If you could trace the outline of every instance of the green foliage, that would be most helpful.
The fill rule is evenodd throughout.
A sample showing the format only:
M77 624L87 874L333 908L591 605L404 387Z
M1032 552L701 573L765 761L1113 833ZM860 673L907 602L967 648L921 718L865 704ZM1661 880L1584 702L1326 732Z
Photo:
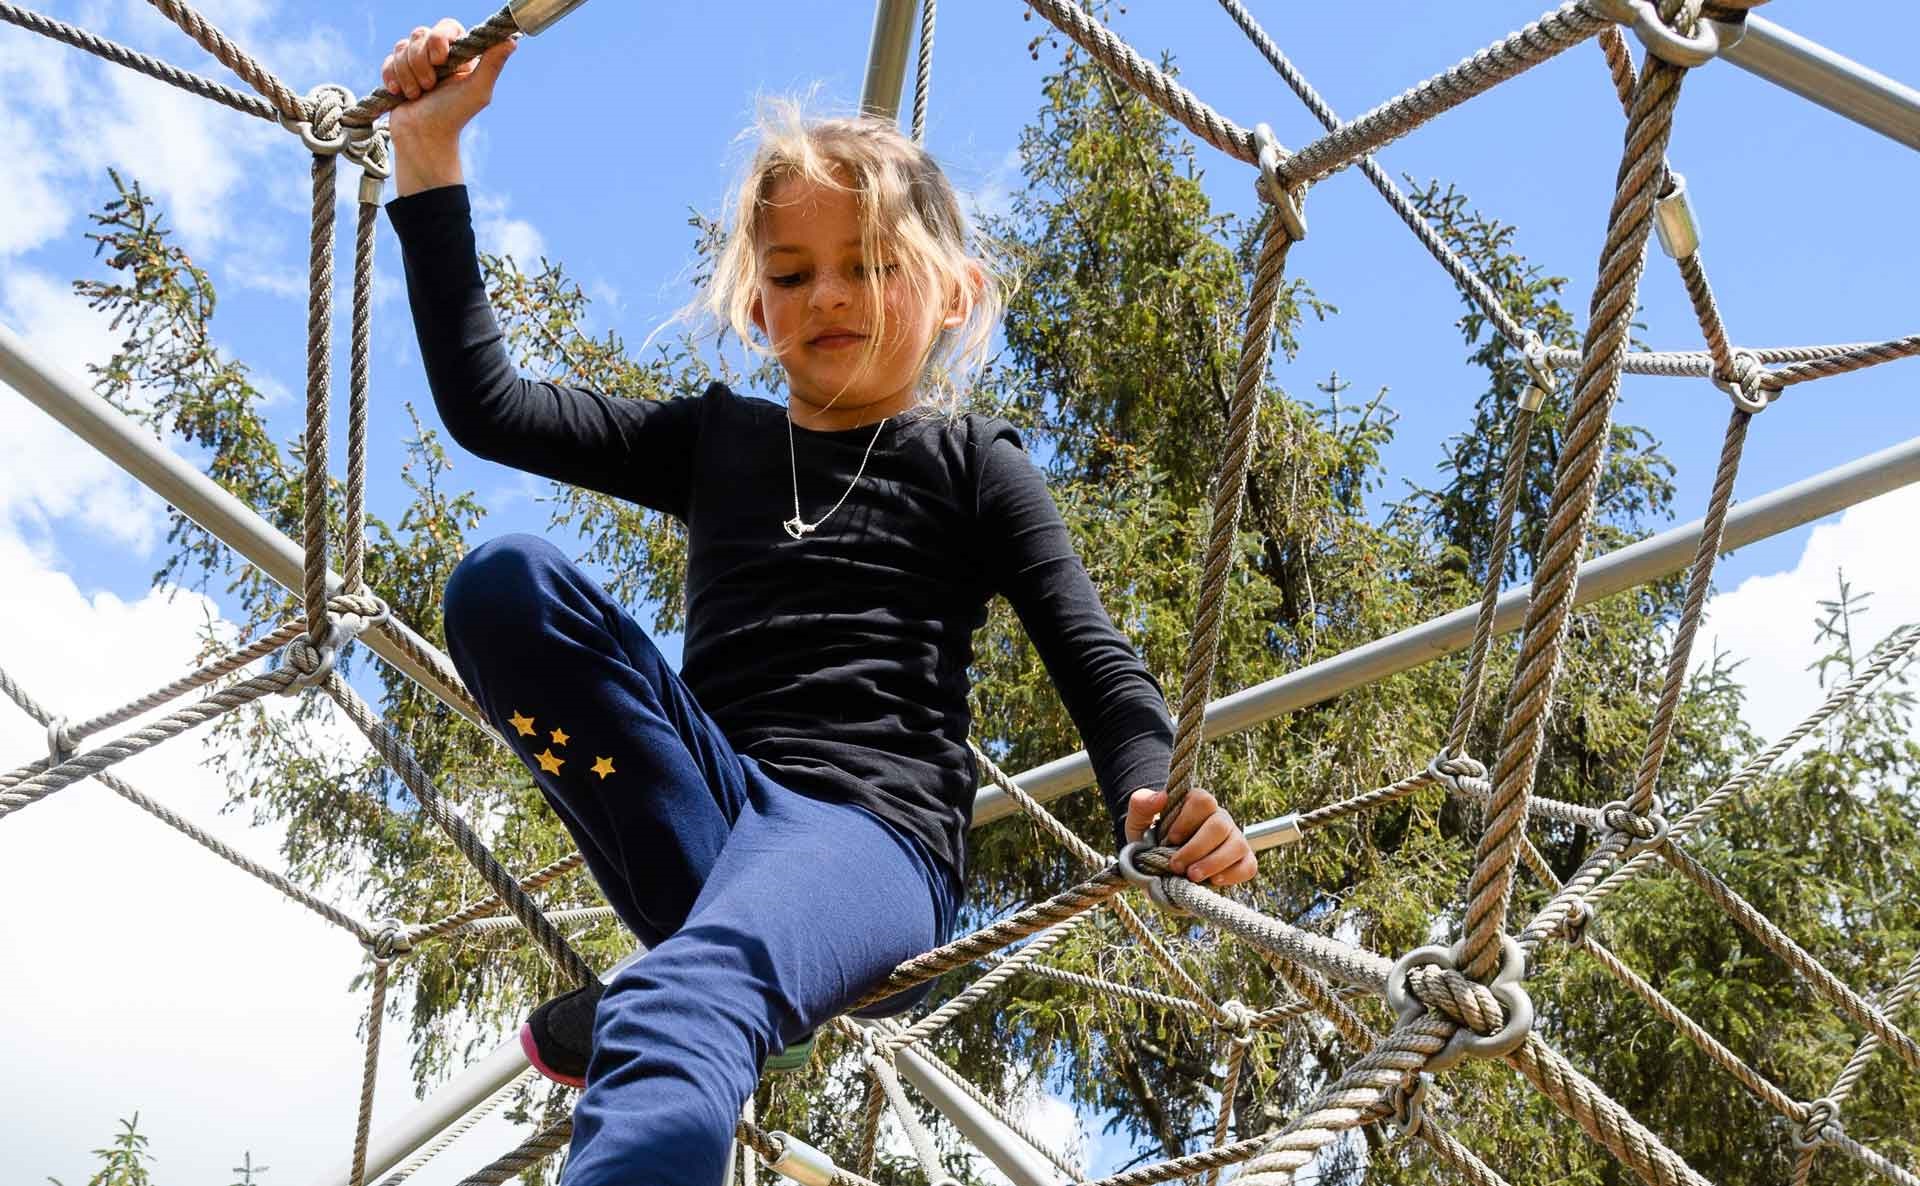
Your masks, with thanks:
M1012 419L1038 458L1109 612L1176 700L1197 593L1195 577L1236 369L1252 252L1262 228L1211 208L1192 151L1159 114L1068 47L1020 144L1024 184L990 232L1020 271L1002 350L986 374L979 406ZM1459 322L1468 361L1483 380L1468 429L1441 446L1441 484L1381 503L1381 455L1395 424L1383 393L1357 400L1337 374L1297 396L1279 382L1288 355L1328 308L1297 275L1278 302L1279 354L1257 381L1260 424L1213 691L1249 686L1474 601L1490 570L1521 580L1531 572L1562 443L1564 397L1548 401L1531 435L1512 552L1492 555L1493 514L1525 369L1470 303ZM1756 781L1690 843L1693 853L1856 987L1891 985L1920 941L1911 906L1919 849L1911 698L1895 680L1828 725L1818 744ZM1211 1138L1220 1035L1193 1016L1029 976L957 1020L935 1051L976 1084L1043 1086L1094 1112L1146 1159L1194 1151ZM288 530L299 522L298 445L274 442L247 371L210 346L213 288L168 236L139 187L121 187L94 236L119 279L81 285L130 334L100 388L151 424L206 448L213 477ZM286 852L303 878L349 878L365 915L435 918L482 894L474 876L418 819L390 775L312 745L313 708L234 717L233 797L286 826ZM1824 1093L1858 1036L1682 879L1655 870L1607 901L1590 933L1796 1099ZM1544 1036L1718 1183L1775 1182L1792 1156L1783 1129L1680 1036L1578 951L1548 943L1530 978ZM1391 954L1456 931L1480 813L1433 787L1331 825L1264 859L1261 879L1233 895L1268 914ZM1433 663L1207 746L1200 777L1246 823L1335 802L1420 771L1442 745L1460 693L1459 661ZM1536 783L1538 794L1589 805L1619 797L1640 759L1681 593L1675 577L1574 613ZM769 390L779 375L707 361L686 336L636 359L616 334L589 331L590 301L555 263L530 274L490 256L482 265L511 350L524 370L639 400L688 397L714 378ZM461 811L492 823L497 849L528 870L564 854L569 843L524 772L477 732L391 671L376 670L382 710ZM397 520L369 519L368 580L416 630L440 641L439 592L486 516L432 432L416 420L402 460L408 499ZM555 985L531 951L478 937L417 950L403 965L422 1083L475 1053L471 1025L496 1033ZM1514 1181L1623 1182L1622 1170L1505 1067L1474 1063L1446 1076L1442 1122ZM1019 770L1080 748L1080 737L1012 609L997 600L973 645L975 739L1004 767ZM621 601L665 631L683 626L684 534L672 520L589 492L556 486L550 513ZM1689 678L1655 801L1670 818L1701 800L1756 754L1734 661L1715 655ZM1566 282L1529 264L1508 228L1435 181L1413 199L1520 322L1554 346L1577 346L1577 317L1558 302ZM1284 1124L1361 1053L1323 1025L1297 1022L1262 1031L1236 1104L1236 1138ZM757 1102L761 1124L805 1134L850 1166L866 1091L845 1043L824 1035L818 1073L769 1080ZM978 923L1079 880L1089 870L1026 824L1006 823L976 833L967 920ZM1672 517L1673 470L1645 429L1616 423L1590 532L1596 552L1636 539ZM1214 997L1267 1005L1293 995L1243 944L1160 919L1162 938ZM181 519L164 577L225 580L253 629L299 610ZM1451 1173L1372 1126L1322 1157L1321 1181L1437 1182ZM1105 912L1048 956L1057 967L1124 983L1167 984L1154 962ZM1847 1102L1847 1128L1891 1156L1916 1153L1892 1058L1880 1055ZM1823 608L1824 682L1860 670L1862 597L1844 586ZM1467 749L1491 762L1512 662L1511 640L1495 645ZM1530 832L1558 877L1572 873L1595 840L1581 828L1548 821ZM1061 818L1103 851L1112 833L1096 795L1057 801ZM630 945L611 924L579 937L587 958L608 964ZM590 899L591 884L576 874L544 892L556 906ZM1547 893L1523 880L1513 913L1523 921ZM1376 1031L1392 1023L1377 1001L1355 1002ZM695 215L695 244L710 254L716 226ZM1852 1166L1829 1158L1820 1171L1851 1182Z
M86 1186L153 1186L146 1164L156 1159L147 1151L148 1137L138 1131L139 1114L137 1110L132 1117L119 1120L122 1127L109 1145L92 1151L101 1166L88 1181ZM64 1186L58 1179L48 1178L56 1186Z

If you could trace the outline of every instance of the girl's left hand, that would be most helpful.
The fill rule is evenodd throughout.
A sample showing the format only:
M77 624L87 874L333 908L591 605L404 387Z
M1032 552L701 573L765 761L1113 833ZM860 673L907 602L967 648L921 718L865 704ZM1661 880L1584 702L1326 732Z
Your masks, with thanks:
M1257 872L1257 859L1248 841L1229 813L1207 790L1196 786L1189 789L1171 826L1162 835L1163 843L1180 845L1171 862L1171 870L1197 883L1223 887L1249 881ZM1124 834L1129 842L1142 838L1167 800L1165 791L1142 787L1130 794Z

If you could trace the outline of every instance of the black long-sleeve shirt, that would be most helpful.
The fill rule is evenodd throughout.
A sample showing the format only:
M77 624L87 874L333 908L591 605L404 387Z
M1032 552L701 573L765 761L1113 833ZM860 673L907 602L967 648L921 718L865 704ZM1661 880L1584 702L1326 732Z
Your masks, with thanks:
M966 835L979 775L966 743L972 638L996 592L1007 597L1034 643L1085 743L1120 841L1126 795L1138 787L1165 787L1172 729L1161 688L1104 611L1042 477L1007 420L971 413L952 419L919 409L887 421L845 503L804 539L791 539L780 524L793 513L785 407L713 384L699 397L654 400L613 398L588 389L522 378L509 359L479 271L466 187L449 185L397 199L386 206L403 248L409 296L426 373L442 420L456 443L485 458L637 503L682 520L690 539L682 678L734 746L794 790L863 806L918 838L965 883ZM817 520L850 485L876 429L812 430L793 426L802 513Z

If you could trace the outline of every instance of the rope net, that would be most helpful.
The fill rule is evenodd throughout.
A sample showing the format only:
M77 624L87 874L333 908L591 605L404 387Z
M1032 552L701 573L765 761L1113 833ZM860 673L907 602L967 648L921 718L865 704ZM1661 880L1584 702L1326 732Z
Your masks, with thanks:
M1681 179L1664 155L1685 76L1739 36L1747 5L1667 0L1576 0L1352 120L1339 118L1237 0L1220 4L1327 131L1321 139L1288 153L1263 123L1248 130L1218 113L1070 0L1029 0L1029 5L1120 80L1214 148L1257 168L1263 220L1181 692L1165 820L1194 788L1228 581L1287 253L1306 236L1304 200L1312 182L1357 167L1522 360L1532 381L1502 441L1508 457L1494 527L1495 555L1506 555L1533 419L1548 399L1565 398L1567 426L1492 765L1464 748L1483 698L1503 566L1490 564L1449 738L1427 767L1382 788L1279 821L1283 843L1299 843L1328 825L1435 787L1485 812L1457 941L1389 956L1295 926L1169 873L1172 850L1153 835L1114 858L1089 846L975 747L991 782L1088 869L1085 881L899 966L861 1005L971 964L985 969L966 989L911 1022L835 1020L869 1080L857 1168L839 1166L794 1135L760 1129L749 1106L736 1131L738 1178L751 1185L763 1166L805 1183L869 1183L882 1115L894 1113L929 1183L952 1181L900 1080L900 1062L1009 980L1032 976L1187 1016L1214 1029L1221 1053L1219 1110L1209 1149L1099 1179L1098 1186L1139 1186L1189 1177L1213 1186L1229 1166L1247 1186L1283 1184L1347 1131L1385 1125L1477 1184L1504 1180L1451 1133L1451 1103L1431 1078L1467 1058L1503 1062L1645 1183L1704 1182L1669 1146L1542 1040L1526 981L1549 943L1582 951L1791 1128L1798 1185L1826 1148L1897 1184L1920 1178L1845 1133L1840 1107L1878 1051L1920 1073L1920 1045L1894 1020L1920 989L1920 952L1876 1003L1849 987L1701 862L1694 841L1702 828L1811 733L1903 665L1920 645L1920 626L1897 629L1805 719L1675 821L1654 800L1752 418L1791 386L1920 353L1920 334L1883 342L1768 348L1737 347L1708 286ZM399 100L381 90L360 98L334 84L300 95L179 0L148 1L252 87L249 95L2 0L0 18L288 129L312 154L303 614L131 704L76 723L49 710L0 670L0 690L48 730L48 753L0 775L0 819L90 777L361 942L370 960L370 1020L348 1182L364 1186L381 1022L392 967L420 944L509 929L522 931L568 980L597 975L566 938L568 928L610 917L605 906L549 911L533 895L580 866L577 853L518 878L443 798L411 751L335 671L342 651L371 630L397 645L429 676L429 692L482 720L447 659L398 623L364 578L363 520L373 226L392 150L376 118ZM1540 797L1533 789L1613 411L1623 373L1712 379L1734 405L1653 716L1627 797L1595 807ZM116 763L267 695L324 695L341 708L489 887L491 895L423 923L358 918L228 847L111 772ZM1590 39L1601 47L1627 122L1583 346L1548 350L1436 231L1368 154L1493 86ZM1805 1100L1770 1080L1601 944L1590 925L1607 899L1656 864L1672 869L1858 1029L1859 1045L1825 1095ZM1317 1018L1366 1051L1278 1132L1230 1142L1234 1106L1268 1030ZM356 213L345 530L336 577L327 514L335 177L343 156L362 176ZM1262 1009L1212 997L1129 900L1137 890L1156 906L1245 942L1294 994ZM1630 351L1627 334L1655 228L1686 285L1705 350ZM1101 910L1109 913L1166 976L1164 992L1053 967L1043 957ZM1022 1117L933 1057L915 1062L970 1098L1061 1175L1084 1183L1084 1169L1039 1137ZM503 1183L564 1147L572 1128L564 1110L465 1183ZM1526 833L1530 823L1580 823L1597 838L1572 876L1559 879ZM512 1080L380 1181L400 1183L529 1079ZM442 74L518 31L510 4L455 43ZM931 71L933 0L924 0L913 130L923 134ZM1530 919L1512 915L1514 880L1523 865L1551 896ZM137 729L88 747L88 738L205 688L206 694ZM1385 1000L1385 1033L1355 1010L1370 997ZM277 652L277 667L222 683ZM1636 69L1623 25L1647 47Z

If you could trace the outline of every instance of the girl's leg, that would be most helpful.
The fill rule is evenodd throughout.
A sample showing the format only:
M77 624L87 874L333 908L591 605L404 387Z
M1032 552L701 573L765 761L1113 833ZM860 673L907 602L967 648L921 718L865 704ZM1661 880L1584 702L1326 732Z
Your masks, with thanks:
M902 961L943 942L952 927L954 906L944 877L932 871L914 843L861 808L809 799L761 777L749 777L748 803L684 926L612 980L596 1016L592 1069L575 1111L573 1145L565 1177L566 1186L720 1186L731 1134L769 1052L813 1030L844 1009ZM902 994L917 1001L930 985Z
M623 922L651 948L682 925L745 803L744 764L643 630L551 544L535 535L509 535L477 547L458 565L445 590L446 632L453 662L496 727L513 747L580 848L596 881Z

